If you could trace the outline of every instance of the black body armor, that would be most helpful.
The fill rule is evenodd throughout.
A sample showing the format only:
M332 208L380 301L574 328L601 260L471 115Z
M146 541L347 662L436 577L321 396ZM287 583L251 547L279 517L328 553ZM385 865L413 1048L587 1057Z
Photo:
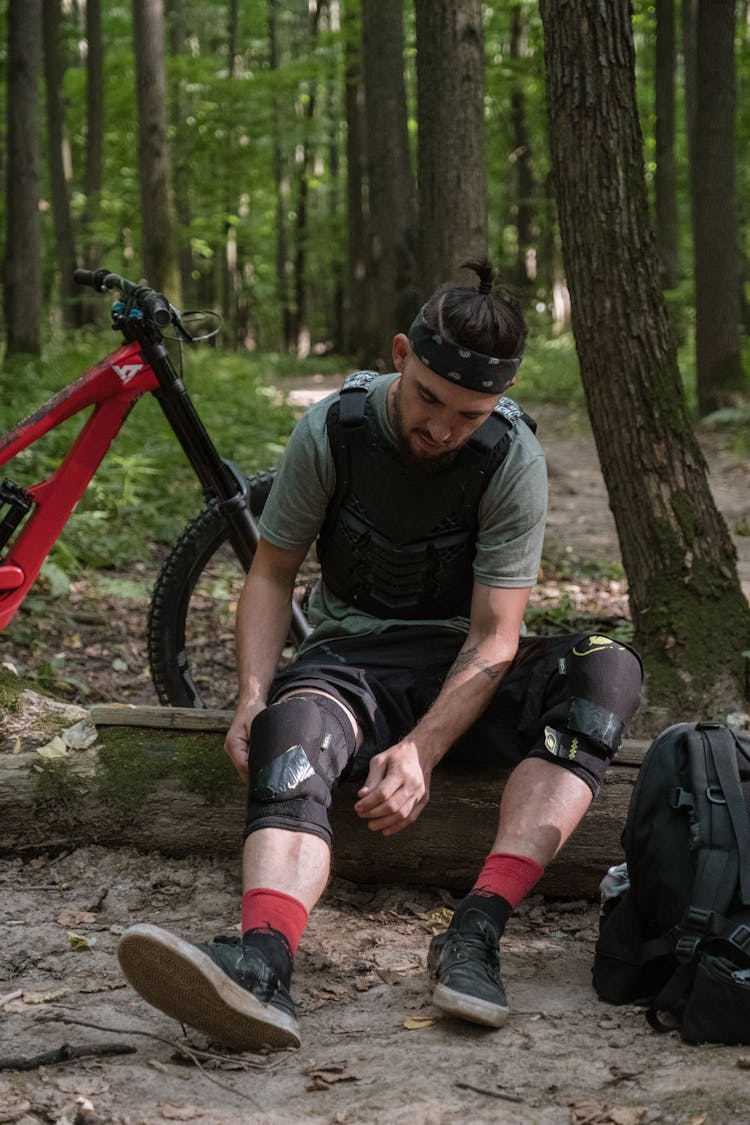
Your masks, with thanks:
M336 488L316 545L323 578L328 588L351 605L382 618L422 620L470 615L479 502L486 486L508 451L513 420L521 416L534 430L534 425L512 400L504 399L447 466L429 474L415 471L385 439L366 391L375 374L362 372L349 377L327 415L327 433L335 464Z

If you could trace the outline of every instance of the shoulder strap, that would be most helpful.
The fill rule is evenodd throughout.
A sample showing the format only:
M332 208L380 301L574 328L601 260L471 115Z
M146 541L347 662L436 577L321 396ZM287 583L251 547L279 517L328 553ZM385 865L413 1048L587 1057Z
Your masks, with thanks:
M364 419L366 396L374 379L378 377L376 372L368 370L363 370L349 374L342 385L339 398L339 419L344 428L361 424Z
M743 905L750 905L750 824L738 770L735 738L729 728L722 724L702 723L697 728L706 738L706 758L711 761L725 804L725 814L730 823L738 857L740 894Z

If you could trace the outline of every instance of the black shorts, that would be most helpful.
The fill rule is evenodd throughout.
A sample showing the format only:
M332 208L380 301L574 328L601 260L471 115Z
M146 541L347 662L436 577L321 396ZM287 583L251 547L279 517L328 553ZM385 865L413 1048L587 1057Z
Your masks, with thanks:
M269 704L294 689L309 688L322 689L345 705L357 717L364 738L344 776L365 776L370 758L395 744L412 730L438 696L447 675L466 638L462 633L432 628L411 627L318 645L279 673L274 680L269 695ZM566 697L566 679L563 674L566 655L586 633L558 636L521 638L517 653L484 713L449 752L467 761L484 762L503 768L517 764L532 750L545 726L545 714Z

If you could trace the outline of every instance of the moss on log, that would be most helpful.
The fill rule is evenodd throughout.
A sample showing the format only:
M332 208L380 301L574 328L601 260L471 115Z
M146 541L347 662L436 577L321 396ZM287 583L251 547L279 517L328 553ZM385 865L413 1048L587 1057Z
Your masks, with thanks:
M0 754L0 850L18 852L88 845L133 846L172 855L201 854L239 860L246 794L222 749L226 716L194 718L204 729L181 729L180 714L159 708L141 720L151 725L110 725L123 719L110 709L105 723L100 710L96 746L85 750L70 750L58 757L43 757L39 750ZM355 786L344 783L336 794L331 816L334 832L335 873L358 882L398 882L440 886L460 893L470 886L494 837L504 777L473 766L443 761L433 775L430 802L414 825L391 839L371 832L354 813ZM643 746L630 744L622 763L611 766L600 794L568 845L547 872L539 888L550 897L594 897L606 868L622 859L620 837Z

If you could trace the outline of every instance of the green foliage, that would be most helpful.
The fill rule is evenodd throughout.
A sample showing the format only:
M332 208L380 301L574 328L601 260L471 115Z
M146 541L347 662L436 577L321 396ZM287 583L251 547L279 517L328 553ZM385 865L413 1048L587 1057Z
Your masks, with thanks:
M200 487L155 400L148 394L135 406L45 566L46 589L52 594L65 592L66 577L86 567L122 567L144 555L154 543L171 543L189 518L203 505ZM191 352L186 361L185 381L204 422L221 455L237 463L247 474L277 462L293 424L293 411L283 403L283 377L321 371L346 372L351 365L337 357L305 362L276 355L238 355L205 348ZM9 421L24 417L64 384L78 377L102 352L101 341L90 337L57 347L38 363L25 363L7 387L5 416ZM7 467L4 473L26 488L49 475L59 463L82 423L74 418L19 455Z

